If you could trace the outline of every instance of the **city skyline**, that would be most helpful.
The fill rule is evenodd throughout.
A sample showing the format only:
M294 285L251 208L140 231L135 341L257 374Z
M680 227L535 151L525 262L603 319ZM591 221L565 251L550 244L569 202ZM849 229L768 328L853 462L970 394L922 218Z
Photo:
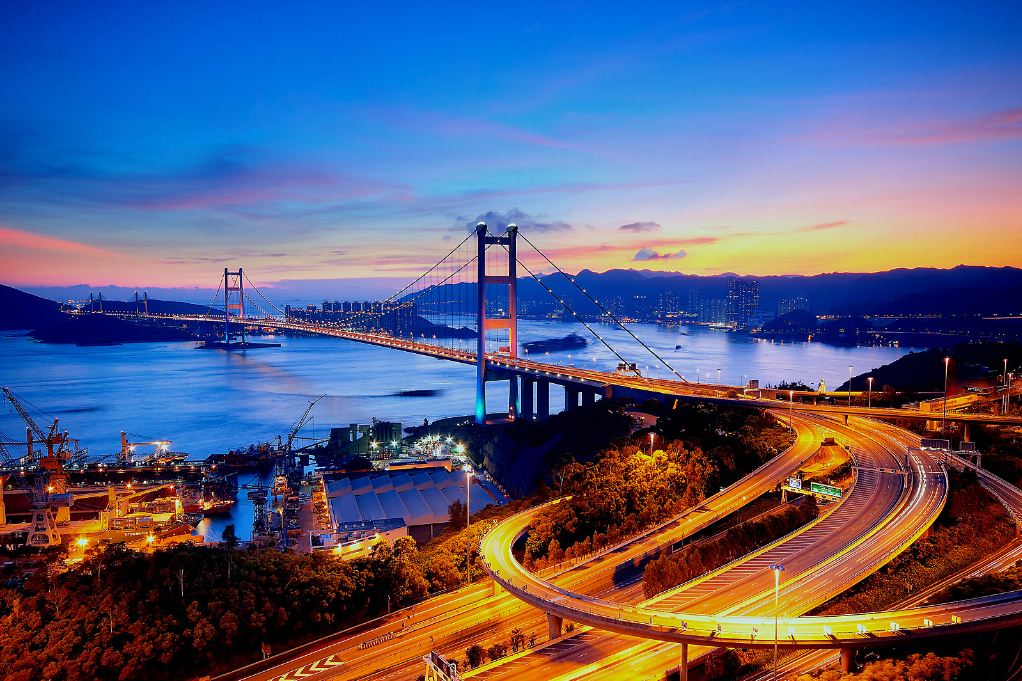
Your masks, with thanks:
M838 10L799 3L779 8L652 7L613 13L578 7L478 9L439 15L426 8L404 8L399 16L321 5L301 10L225 5L217 9L110 6L104 11L6 5L0 93L0 262L4 283L21 286L207 287L223 264L242 265L260 282L354 279L360 296L386 292L437 258L478 220L519 223L559 263L576 270L626 268L754 276L955 265L1022 266L1021 180L1022 50L1012 35L1020 10L1008 2L975 9L933 4L924 14L907 7Z

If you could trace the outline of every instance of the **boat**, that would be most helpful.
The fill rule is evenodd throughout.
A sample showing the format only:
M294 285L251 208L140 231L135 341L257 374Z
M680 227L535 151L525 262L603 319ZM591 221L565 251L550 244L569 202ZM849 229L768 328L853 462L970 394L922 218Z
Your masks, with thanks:
M231 450L224 454L214 454L205 459L207 463L218 468L222 467L234 471L259 470L266 470L273 466L275 458L275 451L265 444L258 447L251 446L243 450Z
M236 499L212 499L203 501L200 507L199 512L205 517L229 514L236 503Z
M586 339L576 333L572 333L560 338L547 339L525 343L522 346L526 353L533 354L574 350L586 347L587 343Z

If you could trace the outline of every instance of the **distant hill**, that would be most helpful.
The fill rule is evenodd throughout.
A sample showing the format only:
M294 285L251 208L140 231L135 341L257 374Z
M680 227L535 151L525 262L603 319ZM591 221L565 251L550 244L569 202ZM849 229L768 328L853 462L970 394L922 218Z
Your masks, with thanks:
M1022 269L1010 267L959 266L949 269L926 268L900 269L871 273L831 273L807 276L799 275L740 276L760 282L760 309L773 314L780 300L801 297L808 299L808 308L818 314L874 315L879 314L1022 314ZM739 276L731 273L707 276L668 272L616 269L600 273L582 269L573 279L591 295L608 306L619 304L624 315L641 317L658 307L662 294L671 294L678 309L687 310L691 298L713 299L726 297L728 280ZM597 308L561 274L540 275L541 282L582 315L598 314ZM556 304L546 289L529 276L519 279L519 304L524 313L553 311ZM471 309L475 294L474 284L448 284L450 298L461 298L467 309Z
M0 284L0 330L23 329L27 330L57 322L65 316L61 313L59 303L43 298Z

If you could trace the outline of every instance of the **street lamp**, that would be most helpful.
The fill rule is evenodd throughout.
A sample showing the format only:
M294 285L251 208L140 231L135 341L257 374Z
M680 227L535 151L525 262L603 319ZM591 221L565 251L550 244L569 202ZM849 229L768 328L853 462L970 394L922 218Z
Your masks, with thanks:
M941 431L942 435L946 433L946 423L947 401L948 379L949 365L950 357L944 357L945 370L944 383L943 406Z
M652 458L653 454L653 451L655 434L652 432L649 433L650 445L650 455Z
M793 403L793 390L789 390L789 429L793 431L792 417Z
M774 654L773 677L774 681L777 679L778 657L778 629L779 607L779 579L780 573L784 571L784 566L780 564L770 564L769 569L774 573L775 581L775 637Z
M871 400L872 386L874 379L873 377L867 377L868 385L868 405L867 403L868 408L871 408Z
M1003 384L1005 389L1002 401L1003 404L1002 409L1002 414L1007 414L1008 410L1008 404L1010 392L1010 385L1008 381L1008 374L1007 369L1008 359L1004 358L1004 363Z
M471 473L472 469L471 465L467 464L464 466L466 486L466 531L470 526L470 501ZM467 547L466 552L467 552L466 561L468 583L471 584L471 540L466 542Z
M721 383L721 368L716 369L717 375L717 385L719 386Z
M849 371L848 388L848 406L851 407L851 391L852 375L853 365L848 366Z

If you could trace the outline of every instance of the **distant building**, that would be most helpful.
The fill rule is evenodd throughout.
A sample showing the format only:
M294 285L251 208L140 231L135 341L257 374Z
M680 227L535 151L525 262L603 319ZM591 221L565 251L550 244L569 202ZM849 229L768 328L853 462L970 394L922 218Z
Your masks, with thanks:
M808 300L804 297L798 296L793 298L781 299L778 301L777 308L777 316L779 317L796 310L808 310Z
M716 298L714 299L701 299L700 304L699 321L712 324L724 324L727 320L727 300Z
M728 282L726 313L726 322L737 328L747 328L759 305L760 285L757 280L732 278Z

